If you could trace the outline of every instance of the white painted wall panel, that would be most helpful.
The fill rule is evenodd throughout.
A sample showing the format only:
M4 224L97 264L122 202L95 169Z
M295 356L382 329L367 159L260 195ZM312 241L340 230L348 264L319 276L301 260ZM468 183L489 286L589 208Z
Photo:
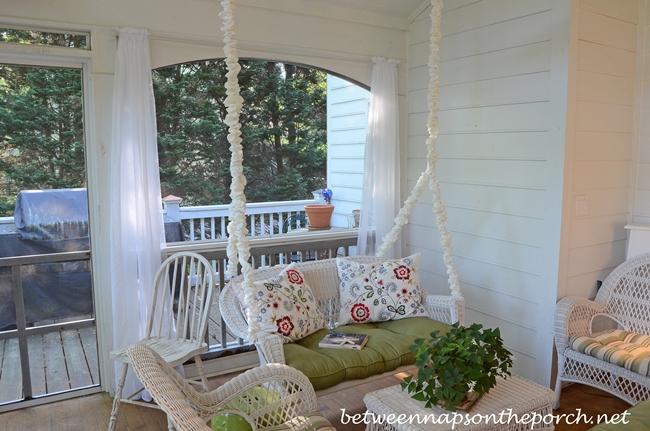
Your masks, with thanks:
M526 1L516 0L485 0L473 4L469 7L454 9L447 12L443 8L444 18L442 28L443 36L479 29L483 27L515 20L520 20L537 13L550 10L552 2L549 0L530 0ZM536 33L540 31L548 31L548 27L531 29L531 32Z
M633 105L635 101L636 89L635 90L636 83L635 79L628 77L624 77L586 71L578 71L577 90L577 98L584 100L589 100Z
M364 160L369 94L368 90L335 76L328 75L327 90L328 142L328 155L327 178L328 187L333 191L332 203L335 207L332 219L332 226L347 227L349 222L348 214L355 210L360 208L364 166Z
M636 76L636 52L621 49L588 41L580 40L578 43L578 66L579 70L586 70L633 78Z
M549 33L544 30L550 27L551 11L546 11L526 16L520 18L502 22L498 25L499 29L498 34L495 34L494 25L488 25L446 36L441 43L441 61L446 61L478 54L491 52L549 40ZM454 24L448 21L449 14L446 14L443 29ZM500 13L498 19L504 19ZM536 32L530 29L541 29Z
M622 105L616 104L591 102L578 100L576 108L576 130L586 130L602 132L634 132L634 105Z
M638 24L640 19L639 14L639 2L636 0L618 0L614 1L608 0L581 0L580 5L582 9L589 10L594 10L600 13L614 17L631 23Z
M527 102L549 101L548 87L549 83L549 76L548 72L535 73L497 78L445 86L441 88L441 102L440 106L443 110L459 108L511 104L519 104ZM426 93L423 98L422 92L416 92L419 96L413 100L409 99L409 104L413 103L412 111L419 109L426 111Z
M489 185L495 187L504 187L521 188L537 190L543 190L545 179L546 167L544 162L535 162L511 160L479 160L457 159L448 159L438 164L437 171L441 181L448 183L475 185ZM413 181L417 180L419 173L423 171L426 165L426 160L410 159L408 163L408 179Z
M547 156L545 144L548 138L548 131L539 132L501 132L477 134L443 134L438 138L437 149L440 159L455 158L473 158L490 159L544 161ZM410 135L408 150L413 157L426 157L426 147L425 142L426 136Z
M627 234L624 228L627 222L628 216L627 212L624 213L590 218L577 218L571 222L569 238L571 248L585 247L608 243L610 244L616 241L626 241Z
M449 219L448 227L452 232L457 231L475 235L482 235L488 238L512 243L537 247L541 245L543 237L543 225L540 219L528 218L512 215L486 212L482 211L473 211L447 206L447 211ZM423 203L417 203L410 218L410 223L425 225L430 224L433 216L432 205Z
M578 52L576 76L574 138L567 146L570 163L566 202L569 206L564 223L567 254L566 270L560 284L565 286L564 295L590 297L595 295L597 280L602 280L613 268L624 260L627 232L624 228L629 219L633 147L636 124L635 114L637 91L637 58L639 1L605 2L598 0L580 0L579 25L577 38ZM588 211L586 215L575 215L575 198L578 194L588 198Z
M474 107L455 110L440 111L440 132L445 133L457 133L462 132L466 133L504 131L538 131L547 129L545 121L548 117L549 103L541 102L526 103L485 107ZM414 117L420 114L414 114Z
M650 5L645 0L645 10L646 14L643 21L644 26L643 33L643 45L644 51L642 55L641 87L640 108L640 122L639 126L635 168L636 170L634 195L633 204L633 222L650 224Z
M445 205L470 210L479 210L483 211L543 219L542 213L544 212L544 190L532 190L525 188L506 188L480 184L458 184L441 182L443 201ZM419 202L427 203L432 201L432 194L425 190ZM412 188L416 181L409 181L408 185Z
M594 12L583 8L580 13L579 35L580 39L598 43L635 52L637 47L637 27L636 23L627 22L604 15L600 11Z
M568 277L595 272L605 268L613 268L625 260L626 240L615 241L615 242L599 244L595 246L572 248L569 253L568 264ZM596 281L594 278L593 282L595 286Z
M483 0L443 13L440 74L441 90L437 173L440 180L443 201L447 206L455 258L467 304L467 321L500 327L506 343L516 354L515 371L543 384L549 384L552 347L550 324L557 293L555 283L547 281L558 268L549 268L541 262L558 261L558 249L548 246L560 236L560 223L552 220L548 203L561 201L561 191L550 178L563 173L562 158L564 140L554 130L565 128L562 117L556 125L552 108L566 103L566 90L559 87L566 70L553 70L553 22L568 22L568 8L552 10L559 2L547 1ZM408 186L412 187L425 164L428 109L426 105L428 42L428 29L419 18L411 27L409 53ZM447 288L436 226L431 210L431 192L425 192L417 205L406 231L407 247L423 254L423 275L431 285L427 289L442 294Z
M630 172L630 161L615 161L600 160L596 161L575 161L573 168L573 182L574 190L586 190L616 188L623 189L629 188Z
M530 45L513 48L485 54L441 62L441 82L448 85L485 79L516 75L550 70L551 42L540 42ZM419 50L413 55L428 55L427 48L418 46Z
M585 131L577 131L575 135L575 139L574 160L630 160L632 156L632 151L633 133L625 133Z

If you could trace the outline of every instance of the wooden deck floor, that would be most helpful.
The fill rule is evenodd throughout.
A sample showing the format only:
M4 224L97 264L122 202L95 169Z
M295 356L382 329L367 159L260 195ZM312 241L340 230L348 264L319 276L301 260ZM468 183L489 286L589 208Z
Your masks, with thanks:
M28 339L28 348L33 397L97 385L100 381L99 377L96 328L81 328L33 336ZM22 399L23 393L18 339L0 340L0 404ZM221 320L211 318L209 324L209 337L211 346L221 346ZM237 341L236 337L228 331L226 337L228 344Z
M96 328L88 328L74 329L32 336L28 338L28 348L33 395L37 396L55 393L99 384L99 377L96 336ZM4 403L22 399L23 394L21 368L18 343L18 339L0 340L0 403Z

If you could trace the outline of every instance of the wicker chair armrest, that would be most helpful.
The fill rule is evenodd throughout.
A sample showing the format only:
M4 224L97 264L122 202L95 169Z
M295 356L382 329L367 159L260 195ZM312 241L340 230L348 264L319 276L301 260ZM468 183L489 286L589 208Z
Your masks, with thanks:
M465 302L464 298L461 296L437 295L425 294L423 297L423 304L432 319L445 323L452 324L459 321L462 326L464 324Z
M264 336L257 340L255 344L262 363L272 363L285 364L284 347L283 349L284 341L278 334L265 334Z
M136 374L159 405L172 420L179 431L207 431L212 429L205 424L208 419L222 413L236 413L242 416L258 430L318 409L317 399L313 388L307 377L298 370L282 364L267 364L251 369L227 382L218 388L208 393L198 392L192 387L168 364L156 353L145 345L136 344L128 348L128 354ZM265 398L265 404L252 399L241 398L241 395L256 387L264 387L280 396ZM234 399L238 402L230 404Z
M554 328L556 345L558 352L563 352L568 346L569 337L575 335L580 336L589 334L593 316L603 312L605 305L580 297L564 297L556 304L554 316Z

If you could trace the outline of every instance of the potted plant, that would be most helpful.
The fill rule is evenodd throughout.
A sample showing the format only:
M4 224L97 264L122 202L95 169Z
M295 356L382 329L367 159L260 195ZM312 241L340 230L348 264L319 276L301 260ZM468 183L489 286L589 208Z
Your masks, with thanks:
M417 376L407 376L401 384L402 390L406 390L411 394L413 399L426 402L425 408L437 405L453 412L456 408L468 410L486 393L496 385L497 377L511 376L509 369L512 365L512 354L503 345L499 329L485 329L479 324L473 324L468 328L455 323L445 335L440 336L438 330L431 333L431 339L416 339L410 350L416 356Z
M331 198L333 194L332 190L328 188L324 188L312 193L317 193L322 195L326 202L325 204L309 204L304 206L305 211L309 222L309 230L323 230L330 229L330 223L332 214L334 207L331 203Z

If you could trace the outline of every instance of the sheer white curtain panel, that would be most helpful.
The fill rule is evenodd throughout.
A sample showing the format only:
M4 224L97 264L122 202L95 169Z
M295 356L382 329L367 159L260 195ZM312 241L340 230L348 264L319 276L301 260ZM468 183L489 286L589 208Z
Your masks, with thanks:
M397 83L397 72L398 60L375 57L371 81L371 89L365 152L364 171L359 231L357 247L357 254L375 255L383 237L393 228L394 220L400 209L400 190L399 123L399 117ZM400 241L396 241L391 249L386 254L386 258L401 257Z
M161 263L161 249L164 244L164 230L158 164L156 122L148 31L142 29L122 28L119 32L115 66L112 120L110 220L112 299L114 348L119 348L139 341L145 336L147 311L154 276ZM140 384L131 371L124 386L124 391L129 394L135 392Z

